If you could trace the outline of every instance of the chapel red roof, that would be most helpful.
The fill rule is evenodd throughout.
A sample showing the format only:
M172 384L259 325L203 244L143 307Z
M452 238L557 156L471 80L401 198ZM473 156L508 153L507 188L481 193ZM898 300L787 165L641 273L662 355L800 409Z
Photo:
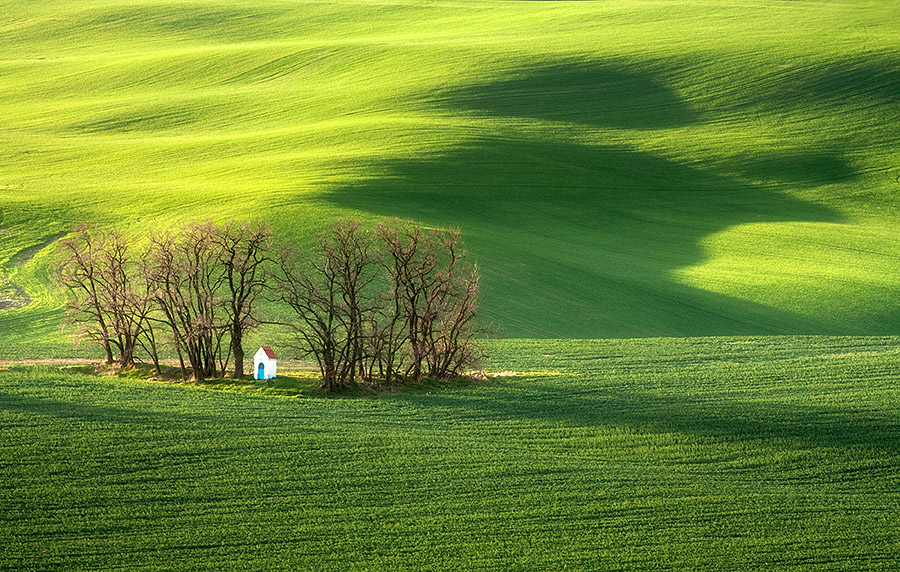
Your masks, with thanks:
M268 358L277 359L277 357L274 351L269 347L264 347L266 346L262 347L263 350L266 354Z

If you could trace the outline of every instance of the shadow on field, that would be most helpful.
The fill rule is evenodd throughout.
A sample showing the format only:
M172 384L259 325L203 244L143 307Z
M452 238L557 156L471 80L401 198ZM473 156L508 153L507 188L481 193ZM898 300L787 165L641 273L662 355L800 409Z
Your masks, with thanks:
M818 64L794 69L788 68L781 81L776 84L777 93L763 93L768 103L774 103L788 108L817 106L823 103L854 106L868 106L872 103L900 104L900 58L895 54L874 54L859 58L849 58L824 64Z
M794 153L758 154L754 157L743 157L729 163L730 168L748 178L767 184L788 185L794 188L812 189L821 185L856 178L859 174L843 161L829 153L810 152L803 154Z
M785 404L734 400L718 397L707 399L685 396L667 396L616 389L595 389L571 388L539 383L523 391L491 392L491 399L476 399L435 394L427 399L406 397L400 399L414 400L417 405L460 410L476 416L481 420L499 421L528 419L574 427L615 427L642 433L666 434L670 433L692 435L726 441L776 442L781 447L871 447L900 455L900 421L887 415L882 417L872 412L858 412L838 406Z
M680 284L672 279L672 272L704 261L703 238L739 224L765 222L840 222L841 215L823 206L805 202L771 188L779 185L816 184L810 173L847 178L855 174L839 155L822 151L769 156L759 167L772 177L772 184L758 185L704 168L616 145L589 145L567 142L569 128L551 123L547 135L522 135L523 139L483 136L440 155L386 163L383 177L333 192L328 198L339 205L380 215L410 218L434 225L460 227L483 272L483 313L509 337L609 337L737 335L784 333L837 333L815 319ZM515 78L447 92L437 101L446 109L474 115L573 124L578 128L667 129L706 121L651 73L603 63L560 65L520 71Z
M482 85L469 86L444 93L441 100L447 107L459 111L499 117L529 118L547 121L574 123L587 126L632 129L656 129L680 127L700 122L702 118L666 86L664 82L653 73L636 67L602 62L576 62L518 69L514 77Z
M88 404L19 395L0 394L0 410L25 413L37 416L46 416L80 422L108 424L138 425L147 427L182 428L204 426L214 426L223 422L221 417L200 415L191 412L169 411L149 411L143 407L134 409L102 405Z

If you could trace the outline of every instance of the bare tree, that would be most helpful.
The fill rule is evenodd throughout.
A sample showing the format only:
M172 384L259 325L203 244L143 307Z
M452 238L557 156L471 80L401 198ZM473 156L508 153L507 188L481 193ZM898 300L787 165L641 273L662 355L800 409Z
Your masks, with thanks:
M144 324L142 335L138 337L138 343L144 351L150 358L153 364L154 371L158 376L162 373L160 364L159 349L154 324L161 321L155 316L154 297L150 284L144 279L142 289L136 293L136 298L137 302L134 306L134 310L137 316ZM142 279L146 275L141 271Z
M258 298L266 288L267 267L271 262L268 252L271 233L259 223L254 226L244 223L229 222L214 231L210 238L217 249L218 259L223 273L224 295L224 309L230 341L230 348L234 361L233 377L243 378L245 356L243 345L244 335L260 323L257 305Z
M474 348L476 331L474 322L479 286L477 267L465 264L466 251L461 247L459 232L424 229L417 223L394 220L378 224L377 231L387 250L384 264L391 284L391 296L395 312L392 319L403 324L405 331L404 341L409 347L411 361L405 374L418 382L426 375L438 379L444 379L459 374L464 367L474 364L477 353ZM395 335L393 347L397 346Z
M117 231L110 231L105 242L105 247L98 252L101 265L100 285L105 292L105 300L111 328L111 343L118 351L120 364L124 367L132 367L134 363L134 353L142 327L142 317L137 309L141 302L133 291L129 269L128 246Z
M69 291L72 296L67 305L67 310L72 320L78 324L80 336L98 343L104 348L106 364L112 364L114 360L111 341L112 336L105 283L102 259L102 253L107 247L104 235L97 236L88 224L82 224L75 229L72 235L60 243L60 249L64 258L60 266L59 280Z
M280 259L279 291L281 300L291 308L299 319L299 323L289 324L300 342L296 349L304 353L311 353L315 357L321 374L323 387L328 391L333 391L343 388L343 383L338 377L339 364L340 324L338 316L340 295L338 290L336 270L325 260L317 260L307 267L302 266L291 253L283 253Z
M437 379L445 379L460 375L467 368L475 367L480 362L481 354L475 335L480 333L475 324L475 317L478 309L479 279L477 266L467 267L460 263L460 255L456 250L456 238L448 246L449 263L446 269L439 274L438 286L432 293L437 317L427 335L428 361L429 375Z
M375 299L371 287L377 275L372 236L363 230L358 221L338 221L332 230L323 237L321 242L325 257L336 270L337 284L341 299L339 318L345 343L342 349L340 377L354 385L358 376L365 376L370 369L365 364L371 357L369 352L372 321L371 317L375 309Z
M357 221L338 222L332 229L320 236L319 248L312 263L303 266L290 256L282 256L279 290L282 300L294 310L300 321L293 326L301 343L299 348L316 357L325 390L332 391L354 385L360 377L372 379L376 375L383 383L391 384L401 377L419 381L428 376L438 379L453 377L475 363L478 357L475 321L479 285L477 267L467 264L458 231L425 230L417 223L394 220L377 225L374 234L366 232Z
M69 313L83 336L102 345L108 364L118 360L123 367L134 366L137 350L142 349L152 358L155 369L159 373L158 346L154 324L165 323L172 332L174 346L180 360L183 377L187 378L186 357L194 378L200 381L227 370L231 357L235 357L235 376L243 376L243 335L258 324L257 299L264 285L263 267L269 262L266 251L270 233L259 225L255 228L245 224L230 223L221 228L209 223L186 226L176 235L167 234L152 238L148 254L138 264L132 260L129 247L119 233L81 225L60 245L64 258L58 278L70 291Z
M143 268L155 302L172 333L174 346L180 360L183 379L188 379L184 359L188 360L193 377L198 383L217 374L217 359L222 349L222 342L227 329L220 318L222 303L218 296L224 277L219 261L218 250L212 238L216 228L210 223L187 225L177 237L170 234L151 237L151 246Z
M59 280L72 294L68 307L71 318L78 323L81 335L100 344L104 349L107 364L112 364L117 358L122 367L134 366L138 346L145 348L158 368L158 357L153 343L147 344L153 337L149 314L149 298L146 292L138 293L133 276L135 269L130 257L129 248L120 233L114 230L103 230L83 223L75 229L70 237L62 241L60 247L64 256L59 273Z
M459 232L425 229L418 223L395 220L378 224L372 233L356 221L340 221L320 236L316 254L302 262L286 254L280 257L277 296L293 310L299 320L292 324L303 351L316 356L325 389L334 391L377 378L390 385L399 379L451 378L474 364L478 357L475 320L479 284L477 267L467 263ZM118 233L81 226L61 245L66 259L59 278L71 291L70 314L81 324L82 334L104 346L108 364L118 358L123 366L134 365L138 348L150 355L159 373L158 343L154 324L167 326L185 380L189 373L198 383L225 372L234 357L234 377L244 376L243 338L246 332L259 325L258 301L267 288L270 232L261 225L229 223L220 228L208 222L150 238L150 248L139 264L142 279L136 279L128 246Z
M422 379L425 347L421 329L426 318L421 315L425 312L421 280L434 272L437 264L433 249L422 249L422 227L395 220L377 225L376 231L386 249L383 265L389 280L390 292L388 309L393 311L386 315L386 321L381 329L385 345L383 350L389 352L383 357L386 367L386 378L389 382L395 374L396 359L400 354L403 345L408 346L411 354L411 364L405 375L412 375L417 381Z
M408 348L408 329L406 325L406 312L403 305L403 301L398 294L397 288L392 286L387 290L379 293L379 303L375 313L371 318L372 322L371 328L372 334L370 341L371 352L374 357L373 365L378 367L379 376L385 384L390 385L394 383L403 371L404 365L409 353ZM368 375L374 376L371 370Z
M142 271L154 301L162 315L161 322L168 326L171 332L173 345L178 357L182 379L187 380L187 372L184 357L185 347L187 343L187 327L183 328L181 306L185 305L180 275L180 265L176 259L176 250L174 237L170 234L151 237L151 246L142 263Z
M325 388L331 391L355 384L359 378L371 374L371 364L374 360L370 343L375 305L372 285L378 273L372 249L372 237L362 229L357 221L337 222L333 229L320 235L318 257L305 267L299 264L288 254L281 258L280 298L294 310L301 323L294 328L304 348L316 357Z

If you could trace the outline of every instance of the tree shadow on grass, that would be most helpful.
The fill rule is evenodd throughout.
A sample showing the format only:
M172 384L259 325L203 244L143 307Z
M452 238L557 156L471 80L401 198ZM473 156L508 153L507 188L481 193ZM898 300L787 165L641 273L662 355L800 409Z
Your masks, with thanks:
M653 335L739 335L775 333L832 333L834 327L811 318L680 284L672 280L672 271L704 261L703 238L736 225L763 222L840 222L842 216L826 207L806 202L764 186L625 147L573 144L552 135L522 139L481 137L438 156L388 162L383 177L333 192L328 198L339 205L379 215L412 218L434 225L460 227L483 275L483 314L509 337L633 337ZM606 64L569 64L522 72L520 77L448 92L441 102L445 108L495 117L516 117L607 128L663 129L691 124L704 120L650 73ZM807 178L806 171L824 169L852 178L854 173L838 154L818 150L808 158L799 153L769 159L778 164L772 175L782 183ZM792 164L812 165L795 175Z
M894 105L893 109L895 117L900 99L900 58L895 54L869 54L864 57L840 59L819 65L787 69L780 82L773 84L773 91L759 91L766 101L788 109L825 105L870 106L874 104Z
M513 77L487 83L449 90L441 95L440 104L456 111L497 117L526 118L557 122L576 123L583 126L634 129L657 129L681 127L702 121L701 115L684 102L654 73L638 67L607 62L593 62L573 61L517 69Z
M191 412L168 411L164 412L110 405L91 404L22 395L0 394L0 410L31 415L43 416L83 423L111 423L129 426L159 427L169 429L181 429L214 425L222 422L220 417L202 415Z
M672 282L669 272L703 261L702 238L735 225L754 222L821 221L838 222L839 216L825 208L644 153L553 142L496 140L476 142L438 159L390 164L390 176L353 189L344 189L334 197L341 205L385 216L403 216L436 225L460 227L484 275L484 306L490 318L512 336L563 337L628 337L650 335L705 335L827 331L827 327L811 319Z
M519 421L526 419L573 427L618 427L642 433L677 433L728 442L770 442L786 448L840 448L863 447L900 454L900 422L886 412L854 410L840 405L798 404L735 399L722 396L670 396L649 392L633 391L623 387L589 388L576 384L568 387L558 378L551 384L537 379L526 389L514 391L491 391L489 397L456 396L436 394L427 398L406 396L400 397L422 406L458 410L488 421Z

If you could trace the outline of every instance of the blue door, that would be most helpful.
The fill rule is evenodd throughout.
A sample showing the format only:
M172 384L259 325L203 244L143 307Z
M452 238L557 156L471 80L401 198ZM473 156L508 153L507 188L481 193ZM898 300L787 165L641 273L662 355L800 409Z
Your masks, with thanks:
M258 366L256 379L260 380L265 379L265 367L263 363L260 363Z

